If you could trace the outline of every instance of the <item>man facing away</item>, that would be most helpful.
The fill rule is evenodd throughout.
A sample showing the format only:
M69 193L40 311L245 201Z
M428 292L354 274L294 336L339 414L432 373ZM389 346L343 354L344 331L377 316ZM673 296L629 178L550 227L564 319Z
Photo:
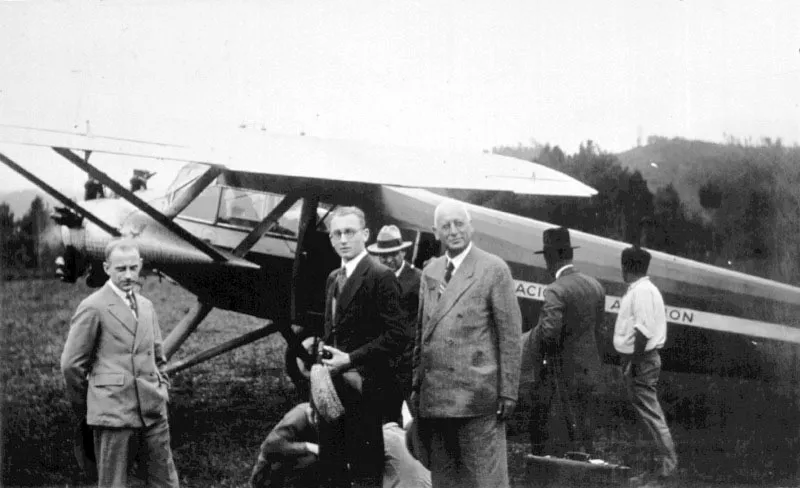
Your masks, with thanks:
M636 247L629 247L621 253L622 278L629 286L621 301L614 331L614 346L622 358L623 374L630 399L638 415L645 424L657 445L660 457L659 467L656 473L645 475L634 481L648 482L647 486L657 486L660 481L668 481L675 477L678 460L673 441L664 414L657 397L657 385L661 369L660 349L665 345L667 324L663 296L647 275L651 256L646 250Z
M521 315L510 270L502 259L480 249L471 242L473 230L469 213L464 203L448 200L436 207L434 215L434 230L446 251L446 255L433 259L425 268L421 279L419 324L415 342L412 408L422 449L428 453L433 487L508 487L507 454L505 424L516 405L520 370Z
M365 244L369 235L363 211L356 207L340 207L333 212L329 227L331 243L342 260L342 267L330 273L326 286L326 300L323 343L323 352L330 357L322 359L322 364L330 369L331 376L357 373L363 380L362 397L358 405L346 412L342 421L331 424L326 422L320 422L320 457L323 473L329 486L350 486L351 482L359 486L380 486L382 477L384 446L382 432L382 421L388 409L386 397L388 389L393 388L390 361L400 355L407 344L409 335L399 304L399 285L393 272L367 255Z
M543 250L535 252L544 255L547 269L556 278L544 291L544 301L537 324L528 337L525 353L533 356L534 383L531 395L532 407L529 427L532 454L543 456L548 435L548 423L553 397L560 393L570 440L568 451L579 451L589 454L592 448L592 417L591 408L594 401L595 386L599 383L600 359L595 332L603 318L605 299L604 289L596 279L577 270L572 264L573 250L568 229L562 227L543 231Z
M153 304L135 291L142 263L136 243L128 240L114 240L106 246L104 269L110 278L105 285L82 302L73 317L61 360L61 367L66 383L68 397L79 419L84 418L93 431L94 449L97 462L98 482L99 487L128 487L128 470L137 456L146 474L146 486L163 487L178 487L178 478L170 448L170 439L167 415L168 379L159 369L167 363L162 351L161 333Z
M400 306L403 313L407 329L410 334L408 344L402 354L395 359L390 365L395 377L393 388L388 392L390 396L386 421L399 422L402 417L401 412L403 401L410 402L412 376L413 342L413 332L416 325L419 302L419 292L421 272L405 259L406 249L412 246L412 242L403 240L399 229L394 225L388 225L381 228L374 244L367 247L368 252L393 271L398 280L400 287Z

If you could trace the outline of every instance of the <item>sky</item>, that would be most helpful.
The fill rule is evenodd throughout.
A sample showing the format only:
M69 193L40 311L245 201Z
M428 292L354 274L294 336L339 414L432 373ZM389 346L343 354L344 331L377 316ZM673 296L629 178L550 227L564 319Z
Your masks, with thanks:
M189 136L198 140L216 129L259 130L406 146L480 151L501 145L548 143L573 153L588 138L607 151L625 151L649 135L723 141L726 134L741 138L781 137L787 145L800 142L800 2L793 0L702 0L506 1L250 0L0 1L0 123L170 141ZM0 144L0 150L58 187L83 185L84 175L51 151ZM162 176L178 168L158 161L97 158L98 166L126 182L133 167L159 170ZM0 192L32 186L5 167L0 168Z

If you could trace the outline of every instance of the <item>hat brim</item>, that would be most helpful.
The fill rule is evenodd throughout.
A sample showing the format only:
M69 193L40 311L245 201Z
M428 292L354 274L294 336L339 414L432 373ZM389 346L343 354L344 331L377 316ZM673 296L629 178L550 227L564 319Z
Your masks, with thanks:
M543 254L548 250L556 250L567 249L565 248L560 248L553 247L549 248L545 248L536 252L535 250L533 254ZM580 248L580 246L570 246L571 249L576 249Z
M388 254L400 251L411 247L413 243L409 241L405 241L398 246L393 247L389 248L381 248L375 243L367 247L367 251L371 254Z

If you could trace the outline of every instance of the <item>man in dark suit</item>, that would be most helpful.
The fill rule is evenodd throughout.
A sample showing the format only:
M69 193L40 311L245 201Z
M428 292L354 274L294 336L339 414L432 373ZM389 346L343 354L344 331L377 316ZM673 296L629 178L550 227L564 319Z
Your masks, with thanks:
M507 455L505 423L516 406L520 371L521 313L514 291L514 283L508 266L501 258L480 249L471 242L473 230L468 211L464 203L448 200L436 207L433 227L447 254L434 259L423 269L420 292L420 314L414 352L414 368L411 407L422 449L426 453L423 463L430 467L433 487L508 487Z
M327 281L323 347L324 356L322 363L329 368L331 375L358 373L363 380L362 398L359 405L347 411L341 422L320 424L320 459L325 486L350 486L351 481L358 486L379 486L382 479L384 447L382 433L382 420L387 410L386 393L392 386L393 377L389 365L391 360L401 354L408 341L408 334L399 303L399 285L392 271L367 255L365 244L369 236L363 211L355 207L340 207L332 214L329 230L332 245L342 259L342 267L330 274Z
M595 334L603 317L605 302L605 292L602 286L596 279L578 271L572 264L573 251L568 228L546 229L543 235L544 249L535 253L544 255L548 271L556 278L546 289L538 323L529 335L524 354L532 354L535 381L532 392L532 410L530 420L531 449L534 455L543 455L548 435L547 429L550 409L554 395L560 394L564 408L570 445L566 450L590 453L592 432L591 409L595 385L599 384L600 358Z
M377 257L380 262L392 270L398 279L400 287L400 305L403 312L409 336L409 342L402 354L395 359L390 365L395 377L394 388L390 389L386 422L392 421L402 425L402 402L410 400L412 376L413 341L419 303L419 293L421 272L410 263L405 260L406 249L412 246L412 242L403 240L399 229L394 225L386 225L380 231L374 244L370 245L367 249L370 254Z

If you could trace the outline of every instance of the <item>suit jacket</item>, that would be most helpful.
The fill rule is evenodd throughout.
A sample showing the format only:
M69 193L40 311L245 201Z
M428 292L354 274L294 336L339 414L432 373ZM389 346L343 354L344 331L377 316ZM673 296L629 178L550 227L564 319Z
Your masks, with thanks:
M447 259L443 256L433 259L423 271L421 282L419 324L415 343L413 387L419 398L419 415L423 417L465 417L495 414L499 396L517 400L520 369L521 342L521 312L515 295L513 281L509 268L503 260L472 245L471 249L452 277L443 294L439 298L439 289L444 279Z
M422 272L407 261L398 279L400 287L400 304L409 334L409 340L407 345L400 356L393 362L391 366L399 382L407 384L406 389L411 386L411 381L414 341L419 303L420 280Z
M161 333L152 303L137 293L138 321L126 302L107 284L82 301L72 319L68 336L61 358L61 368L65 379L68 396L77 412L85 412L87 424L96 426L134 428L148 426L166 417L168 396L166 379L160 375L158 366L166 363L162 350Z
M594 278L578 271L573 267L565 270L544 292L544 302L537 325L531 332L525 347L525 354L533 357L534 381L540 377L543 357L549 355L560 362L562 379L569 385L591 387L600 384L600 359L596 334L604 316L605 294L603 286Z
M411 336L399 305L399 284L393 272L388 268L367 255L359 263L352 274L347 280L336 301L336 310L334 315L332 308L337 269L329 275L326 285L325 330L323 341L349 354L352 364L364 378L365 382L376 380L386 382L389 378L389 361L400 354Z

